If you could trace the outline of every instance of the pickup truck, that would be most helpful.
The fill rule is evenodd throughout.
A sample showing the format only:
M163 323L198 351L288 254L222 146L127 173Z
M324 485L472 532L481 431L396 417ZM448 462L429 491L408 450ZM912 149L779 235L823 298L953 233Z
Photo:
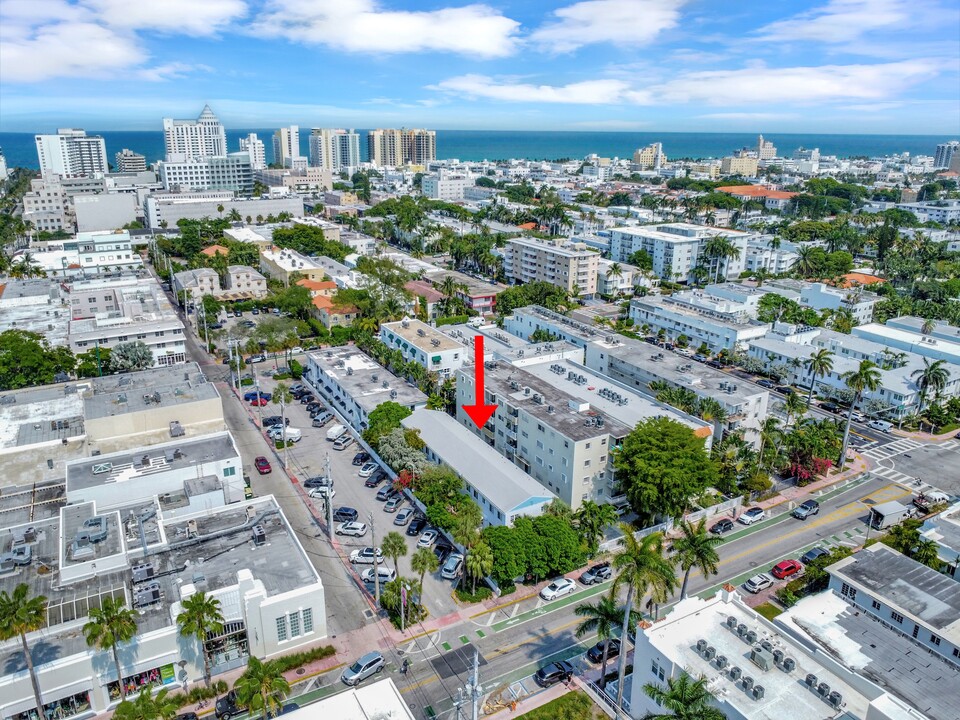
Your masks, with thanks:
M922 514L928 514L934 506L947 503L950 497L945 493L938 491L922 492L913 500L913 504Z

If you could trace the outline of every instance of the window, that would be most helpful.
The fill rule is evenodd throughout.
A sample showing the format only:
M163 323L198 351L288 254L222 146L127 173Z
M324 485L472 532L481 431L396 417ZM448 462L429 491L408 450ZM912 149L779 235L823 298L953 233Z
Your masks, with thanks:
M234 467L226 467L228 468L224 468L224 477L230 477L236 475L236 468Z
M277 636L278 642L284 642L287 638L287 623L286 616L281 616L276 619L277 629Z
M651 670L653 675L659 679L659 680L663 681L665 677L665 670L663 667L659 666L657 661L653 659Z
M931 634L930 638L930 642L939 647L941 643L941 638L940 638L934 634Z
M543 449L544 447L543 442L539 440L535 442L538 449Z
M850 599L851 600L856 600L856 589L851 587L847 583L843 583L841 587L841 595Z
M954 657L960 657L960 648L953 648L952 653Z
M537 426L537 430L540 432L544 432L545 430L544 426L543 425L538 423Z
M584 461L584 467L589 467L591 464L591 460L588 459Z
M903 624L904 617L900 614L894 611L891 611L891 619L899 624Z
M567 478L565 473L561 473L561 482L566 483Z
M599 462L601 463L605 463L607 459L607 457L608 456L604 455L600 457Z
M881 608L881 603L876 600L872 600L871 603L872 608L878 610L882 609Z
M544 465L542 457L538 456L535 457L537 458L535 458L538 465L542 466Z
M312 608L304 608L301 614L302 618L304 634L308 634L313 632L313 625Z
M912 636L914 639L918 638L919 630L919 626L915 624L914 627L913 631Z
M301 633L300 630L300 612L294 612L289 615L290 629L290 634L292 638L299 637Z

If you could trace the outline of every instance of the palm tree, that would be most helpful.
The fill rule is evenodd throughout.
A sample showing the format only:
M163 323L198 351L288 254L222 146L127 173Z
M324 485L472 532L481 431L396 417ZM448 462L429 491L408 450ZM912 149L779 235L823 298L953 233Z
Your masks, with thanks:
M717 708L710 704L713 697L707 687L707 679L702 676L695 681L685 672L676 678L668 678L666 687L658 684L644 684L644 692L659 705L670 711L666 713L647 713L643 720L726 720L726 716Z
M810 407L817 377L829 374L833 370L832 352L826 348L822 348L813 353L804 361L804 365L807 369L811 376L811 380L806 405L807 409Z
M601 673L599 687L603 688L606 684L606 668L608 660L609 639L614 637L614 630L623 617L624 608L617 605L615 597L610 594L605 594L594 604L584 603L577 606L574 611L577 616L586 618L577 627L575 634L578 639L596 632L598 639L604 643L604 647L601 662ZM631 626L639 620L640 614L632 610Z
M879 387L881 375L878 366L872 361L865 359L860 362L857 371L849 371L842 376L848 388L853 391L853 397L849 407L838 466L841 470L845 462L853 411L860 402L865 391L873 392Z
M941 567L942 563L939 556L939 547L935 540L928 539L920 539L910 553L910 557L917 562L939 571Z
M740 258L741 251L729 239L722 235L718 235L709 239L704 245L704 253L711 261L711 265L715 265L713 272L714 278L714 282L718 282L721 267L729 260Z
M91 608L89 612L89 621L84 625L83 630L88 646L95 646L102 650L112 650L121 697L126 700L126 691L117 649L119 644L128 642L136 636L137 630L134 611L126 607L124 599L117 599L107 596L102 602L100 608Z
M406 556L408 551L407 545L402 535L394 530L386 534L382 541L381 548L384 555L393 559L394 567L399 575L399 570L398 563L399 557Z
M580 536L591 552L595 552L607 527L613 526L619 520L615 508L609 504L599 504L591 500L587 500L582 503L580 508L574 513L573 518Z
M204 664L204 675L205 683L209 688L211 675L210 657L206 645L208 635L221 632L223 628L224 618L221 611L221 602L200 590L183 601L176 621L180 628L180 635L187 637L194 637L200 642Z
M924 367L913 371L910 377L916 380L920 395L919 412L923 411L927 394L932 390L936 398L942 393L950 379L950 374L944 366L945 360L936 360L931 363L927 358L923 358Z
M813 251L815 246L807 244L796 247L797 258L792 267L794 271L803 277L809 277L815 273L817 268L815 257Z
M797 393L792 393L786 396L784 403L784 410L787 416L787 426L791 425L793 420L802 416L806 411L808 407L802 396Z
M937 325L937 320L930 318L924 320L921 329L921 333L924 335L929 335L936 329Z
M493 554L491 548L482 539L473 545L469 550L465 560L465 565L467 572L471 577L473 581L473 586L472 593L476 594L476 583L478 578L486 577L492 571L493 563Z
M411 558L411 568L413 572L418 573L422 588L424 578L426 574L435 572L439 567L439 561L435 553L429 548L418 548L413 554Z
M41 595L29 597L30 587L25 583L19 583L11 595L5 590L0 593L0 640L4 641L19 636L25 661L31 679L38 715L43 716L43 706L39 682L27 642L26 635L42 628L47 624L47 598Z
M276 660L262 661L250 655L246 671L236 681L233 688L237 697L238 704L245 706L252 712L259 710L263 719L278 715L285 695L290 692L290 685L284 677L280 665Z
M683 519L680 524L681 535L673 544L673 549L684 575L681 587L681 600L686 598L689 577L693 568L698 568L704 577L717 574L719 561L719 557L715 548L724 542L722 538L708 532L705 519L701 519L699 523L695 524Z
M613 559L612 564L617 573L610 593L616 594L624 584L628 587L624 610L621 637L627 637L635 597L642 598L649 590L656 595L664 595L667 591L675 589L677 581L673 565L664 555L663 535L659 532L652 533L638 540L634 535L634 528L626 523L620 523L622 548ZM623 695L627 653L622 653L619 660L617 706L621 708Z
M116 709L114 716L118 720L170 720L178 713L179 705L174 699L168 697L169 692L167 688L160 689L156 695L152 694L153 687L149 685L144 685L134 700L123 700Z

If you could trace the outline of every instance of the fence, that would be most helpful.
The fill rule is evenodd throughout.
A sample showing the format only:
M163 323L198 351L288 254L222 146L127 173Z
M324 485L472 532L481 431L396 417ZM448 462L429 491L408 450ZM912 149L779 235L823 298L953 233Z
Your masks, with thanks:
M743 498L739 496L712 506L689 514L685 516L686 520L692 523L697 523L702 519L711 517L722 514L727 514L731 510L733 515L743 505Z
M662 523L634 532L633 537L638 540L646 536L655 532L659 532L666 534L672 530L674 524L672 519L669 519ZM623 535L618 536L600 543L598 552L607 552L619 546Z

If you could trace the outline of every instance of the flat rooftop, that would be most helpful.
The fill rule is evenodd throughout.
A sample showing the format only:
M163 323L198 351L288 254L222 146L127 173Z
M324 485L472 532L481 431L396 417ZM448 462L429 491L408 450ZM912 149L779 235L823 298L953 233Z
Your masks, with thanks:
M459 341L417 319L406 318L400 321L381 324L381 330L386 329L400 337L407 342L428 354L433 351L465 350L465 345Z
M404 427L417 429L427 446L468 483L501 509L508 511L518 509L532 500L539 502L551 500L556 496L546 488L445 412L420 408L402 421Z
M504 352L512 349L525 348L531 344L527 341L498 328L492 324L486 325L476 328L466 324L444 325L437 329L465 346L471 346L473 338L477 335L483 335L485 339L485 355L494 352ZM466 358L468 362L472 362L473 355L471 351Z
M68 329L71 309L63 299L57 281L42 279L31 280L8 280L0 284L0 332L13 329L39 333L55 346L64 346L68 344Z
M84 399L84 411L86 418L93 419L146 410L159 406L185 405L194 402L219 398L219 394L213 383L209 383L196 362L181 365L156 367L140 372L106 376L92 380L92 393L86 393Z
M320 715L338 720L414 720L414 716L406 704L399 690L391 678L382 680L348 689L323 699L307 708L303 708L283 713L286 720L313 720Z
M949 642L960 647L960 585L953 579L907 557L883 544L878 543L828 567L828 572L832 575L860 586L889 605L933 628Z
M467 286L467 290L465 294L470 297L493 296L497 295L507 289L506 286L493 284L458 271L439 269L437 272L429 273L427 279L436 286L441 284L446 277L451 276L455 278L457 282L461 283Z
M869 614L862 612L832 592L824 592L803 599L776 619L776 623L810 638L835 660L853 672L864 677L923 713L932 720L955 720L960 717L960 671L925 651L920 651L916 643L884 626Z
M664 619L644 631L651 646L694 676L704 675L708 680L708 687L718 699L735 707L743 716L759 720L820 720L837 716L837 712L805 684L806 674L812 674L842 696L846 711L856 718L865 718L869 700L822 664L800 645L744 605L742 600L726 601L718 594L707 600L692 598L680 604ZM758 700L746 694L743 688L698 652L697 644L701 639L715 649L715 655L727 658L727 668L736 667L764 688L764 696ZM768 642L772 650L778 650L795 661L796 666L790 673L773 665L766 671L751 660L753 645ZM741 625L756 633L755 644L748 643L726 624L735 620L735 628Z
M396 376L354 346L344 346L310 353L310 358L330 377L334 379L349 396L368 413L377 407L382 402L393 401L403 405L412 405L425 404L428 398L415 386ZM333 392L333 387L326 386L324 390L329 394ZM395 392L397 397L391 397L391 392Z
M696 298L692 295L675 298L670 296L655 295L632 299L630 305L631 309L640 308L655 312L659 310L701 320L736 331L740 331L750 328L769 328L772 324L761 322L744 314L739 316L735 315L736 311L724 309L716 309L723 303L698 303Z
M612 231L639 237L649 238L671 243L691 242L720 235L733 238L746 237L751 234L724 228L717 228L687 223L662 223L655 225L633 226L627 226L612 228ZM676 232L670 232L671 228Z

